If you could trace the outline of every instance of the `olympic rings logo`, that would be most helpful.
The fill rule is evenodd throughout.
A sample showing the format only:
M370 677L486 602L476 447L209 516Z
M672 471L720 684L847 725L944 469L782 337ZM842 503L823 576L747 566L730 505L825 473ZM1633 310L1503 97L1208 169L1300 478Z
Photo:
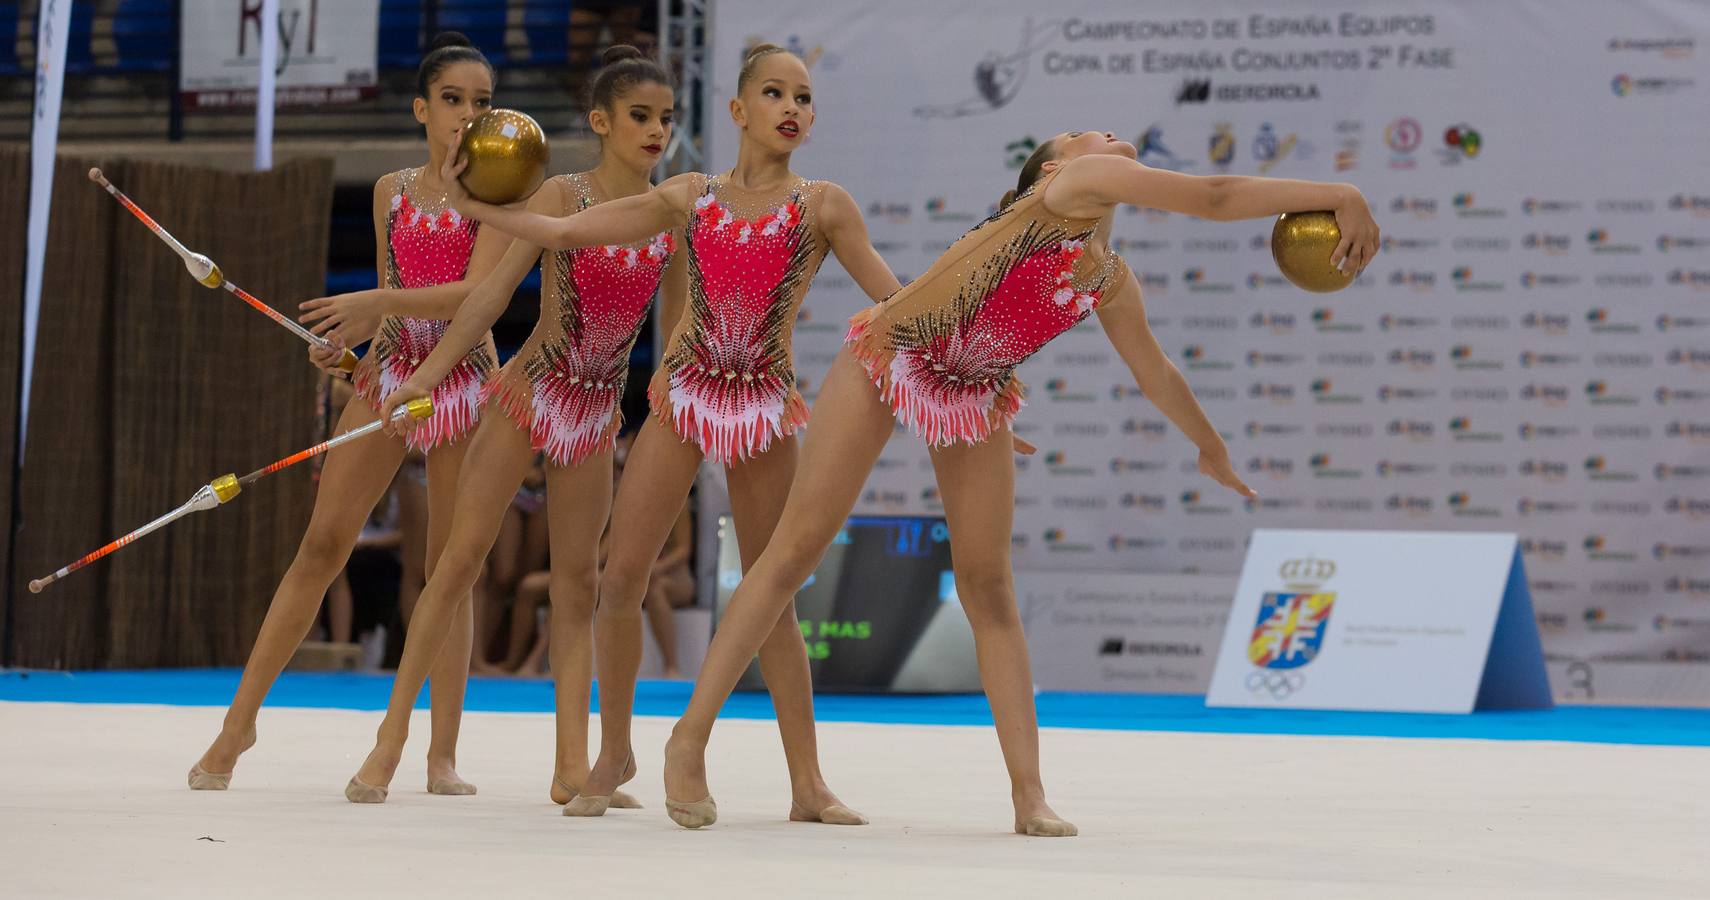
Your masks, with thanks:
M1282 672L1257 670L1248 674L1246 681L1246 689L1253 694L1268 693L1273 700L1283 701L1303 688L1305 682L1304 675L1294 672Z

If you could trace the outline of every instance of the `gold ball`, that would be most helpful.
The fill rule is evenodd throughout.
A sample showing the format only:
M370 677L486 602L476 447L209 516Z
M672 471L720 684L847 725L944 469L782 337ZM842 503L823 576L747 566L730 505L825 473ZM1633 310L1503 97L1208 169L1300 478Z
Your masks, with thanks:
M462 139L460 158L468 158L468 166L459 179L474 198L500 206L531 196L544 180L549 155L546 138L538 123L526 114L510 109L491 109L479 115L466 128Z
M1340 271L1331 264L1331 257L1341 238L1334 213L1326 211L1282 214L1277 220L1271 238L1271 250L1281 274L1296 286L1311 292L1324 293L1340 290L1353 282L1355 273Z

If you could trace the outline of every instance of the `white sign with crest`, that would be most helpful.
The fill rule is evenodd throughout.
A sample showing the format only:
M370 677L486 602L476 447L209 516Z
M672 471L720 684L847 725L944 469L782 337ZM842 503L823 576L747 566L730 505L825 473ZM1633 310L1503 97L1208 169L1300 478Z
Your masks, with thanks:
M1208 706L1468 713L1476 708L1537 708L1551 706L1548 682L1516 535L1509 533L1456 533L1261 529L1253 533L1212 678Z

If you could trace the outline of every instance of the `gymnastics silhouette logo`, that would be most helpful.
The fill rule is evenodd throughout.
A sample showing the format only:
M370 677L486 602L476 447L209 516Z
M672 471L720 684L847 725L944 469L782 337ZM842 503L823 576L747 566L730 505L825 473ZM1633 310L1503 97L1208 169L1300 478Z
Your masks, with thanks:
M973 76L975 95L952 103L921 106L912 110L915 116L925 119L954 119L993 112L1009 104L1019 93L1030 69L1033 55L1055 39L1061 23L1056 19L1036 25L1028 18L1023 24L1019 41L1013 49L988 51L975 65Z

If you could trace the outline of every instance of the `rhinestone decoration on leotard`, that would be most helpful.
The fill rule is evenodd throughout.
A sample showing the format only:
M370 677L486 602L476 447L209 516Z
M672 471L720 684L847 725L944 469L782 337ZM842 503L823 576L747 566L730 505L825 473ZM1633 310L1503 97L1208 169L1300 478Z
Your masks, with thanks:
M787 196L765 204L767 210L755 218L742 218L719 195L718 179L710 179L694 206L686 230L688 307L650 392L654 407L684 439L696 442L708 460L723 463L765 452L773 440L806 424L807 409L797 390L789 339L798 308L824 256L824 243L813 227L806 183L795 185Z
M592 454L611 450L622 419L619 406L627 378L631 350L646 320L646 314L675 246L670 232L664 232L640 244L595 246L568 251L551 251L543 256L544 292L540 322L524 347L488 387L488 400L495 400L529 433L533 448L546 453L553 465L576 465ZM599 203L583 175L555 178L566 193L565 213Z
M1008 424L1023 405L1023 387L1013 371L1048 342L1090 316L1114 284L1121 258L1110 251L1080 279L1075 276L1097 222L1076 223L1048 214L1032 190L967 233L919 279L882 304L852 317L847 340L899 418L932 446L985 440L995 428Z
M411 170L397 174L397 188L391 199L387 222L387 262L383 287L393 289L423 288L458 281L465 276L479 226L450 209L425 209L410 197L417 173ZM356 392L374 407L411 377L442 338L447 321L388 315L384 320L353 378ZM485 343L471 350L432 392L434 414L405 438L410 447L426 450L461 437L473 429L479 417L481 388L495 361Z

